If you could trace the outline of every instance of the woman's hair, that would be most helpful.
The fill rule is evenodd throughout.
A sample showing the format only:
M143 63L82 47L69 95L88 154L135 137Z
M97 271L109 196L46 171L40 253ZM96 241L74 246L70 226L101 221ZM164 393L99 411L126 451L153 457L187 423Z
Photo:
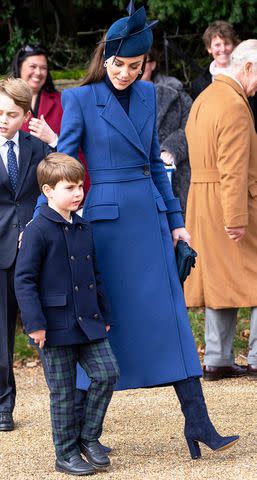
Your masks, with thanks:
M225 21L221 20L222 21L216 21L209 25L207 29L205 31L202 38L206 49L210 48L212 39L217 36L227 40L230 40L234 46L238 45L239 41L240 41L238 36L231 24Z
M16 105L23 109L25 115L30 109L32 98L32 92L30 88L27 83L23 80L19 78L8 78L0 81L0 94L6 95L13 100Z
M37 168L37 178L40 189L42 190L42 186L46 184L53 188L54 188L59 181L65 180L69 182L77 183L84 180L85 174L85 170L83 165L79 161L72 157L64 153L54 152L45 157L39 164Z
M47 51L43 46L39 45L27 45L18 50L18 51L14 57L11 65L9 75L15 78L20 78L20 73L22 64L28 57L33 56L37 56L41 55L45 56L48 66L48 55ZM56 90L48 67L46 81L43 87L48 93L55 92Z
M104 66L104 52L105 46L104 42L106 34L104 34L103 38L95 50L93 54L91 62L90 62L87 74L83 80L81 86L87 85L91 83L97 83L103 80L106 74L106 69ZM142 74L138 75L138 80L143 76L144 70L147 54L145 57L142 67Z

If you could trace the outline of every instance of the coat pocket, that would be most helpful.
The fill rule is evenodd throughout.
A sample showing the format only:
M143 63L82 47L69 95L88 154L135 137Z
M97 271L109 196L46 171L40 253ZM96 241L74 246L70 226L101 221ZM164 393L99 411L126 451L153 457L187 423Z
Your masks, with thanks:
M159 211L164 212L166 212L168 210L162 197L160 196L155 199L156 201L157 206Z
M96 204L98 205L93 205L86 208L85 211L85 218L90 222L100 220L114 220L118 218L119 218L119 206L116 204Z
M50 295L41 299L41 302L44 314L47 321L47 329L51 330L68 329L68 320L67 299L67 295L63 294L57 294L55 295Z

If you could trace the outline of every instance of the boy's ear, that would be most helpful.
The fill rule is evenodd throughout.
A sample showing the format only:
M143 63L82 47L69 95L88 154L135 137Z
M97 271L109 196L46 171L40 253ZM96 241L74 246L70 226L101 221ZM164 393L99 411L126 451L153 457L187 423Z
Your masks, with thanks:
M24 115L23 124L27 122L31 115L31 111L30 110L25 114Z
M44 184L42 187L42 192L47 198L51 198L52 188L52 187L47 184Z

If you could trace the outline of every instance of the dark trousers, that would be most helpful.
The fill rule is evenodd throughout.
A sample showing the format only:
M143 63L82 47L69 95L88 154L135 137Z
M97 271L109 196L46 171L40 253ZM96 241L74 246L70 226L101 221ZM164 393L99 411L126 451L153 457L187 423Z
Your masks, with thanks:
M14 276L15 262L8 270L0 270L0 412L6 411L11 412L13 411L15 404L16 389L13 368L13 359L16 321L18 309L17 303L14 290Z
M47 382L50 392L50 404L53 439L57 457L61 459L68 459L74 454L79 453L78 441L79 437L90 441L98 439L101 434L103 421L117 381L119 373L118 365L107 339L86 344L51 347L45 346L40 353ZM78 361L91 379L91 383L86 396L81 425L76 413L75 405L76 387L76 365Z

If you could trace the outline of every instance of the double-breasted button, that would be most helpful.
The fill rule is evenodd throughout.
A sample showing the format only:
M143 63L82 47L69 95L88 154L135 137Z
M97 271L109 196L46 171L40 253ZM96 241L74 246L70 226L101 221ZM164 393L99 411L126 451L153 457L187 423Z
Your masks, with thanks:
M79 287L76 285L74 288L74 289L76 292L79 291Z
M13 228L17 228L18 226L17 222L16 224L15 222L13 225Z
M144 168L144 174L145 176L149 176L150 175L150 171L148 165L145 165Z
M64 228L66 232L69 230L68 226L64 226L66 227Z
M20 203L19 202L15 202L15 206L18 207L20 206Z
M75 259L76 258L72 255L71 254L70 259L74 261Z
M88 287L90 290L94 289L94 284L92 283L91 282L88 286Z
M97 320L99 318L99 314L97 313L96 312L93 316L93 319Z
M89 253L86 257L87 260L90 260L91 259L91 255Z
M83 319L83 317L79 316L78 319L80 321L84 320Z

